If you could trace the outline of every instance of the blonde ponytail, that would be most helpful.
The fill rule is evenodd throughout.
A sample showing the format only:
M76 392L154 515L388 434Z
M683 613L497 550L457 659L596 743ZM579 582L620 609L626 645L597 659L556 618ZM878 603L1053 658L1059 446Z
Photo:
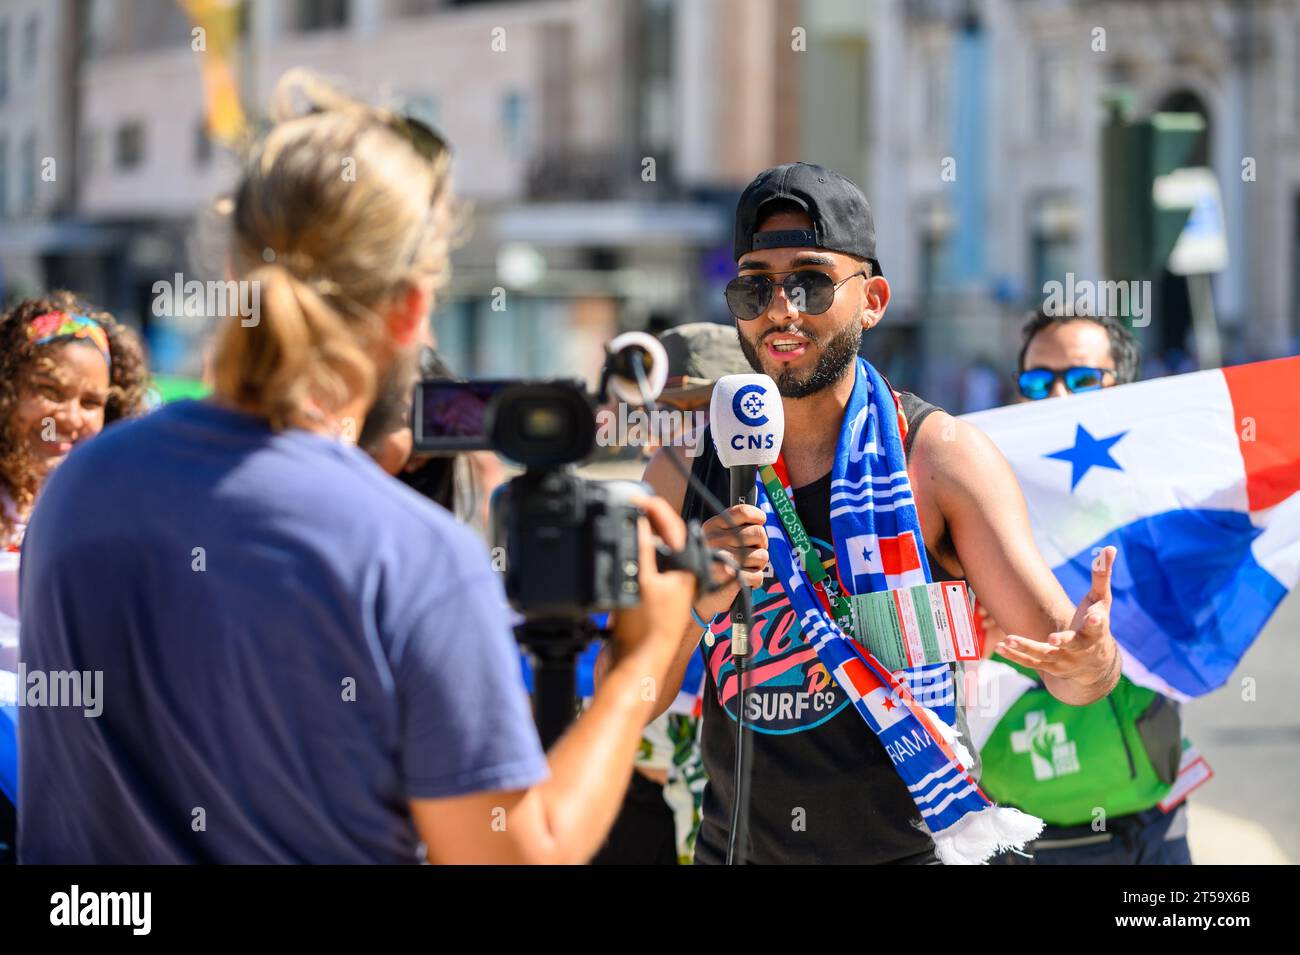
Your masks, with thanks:
M212 360L215 393L266 418L279 431L315 410L328 414L359 397L372 401L377 385L375 358L383 349L386 330L382 309L416 283L431 281L435 289L445 283L456 209L450 194L447 156L419 156L390 112L353 101L309 72L295 70L283 78L272 98L274 116L280 119L257 151L234 196L232 260L238 279L257 283L261 311L255 323L230 322L219 332ZM293 96L307 99L308 115L293 115Z
M375 386L375 366L365 347L370 336L359 335L313 288L279 264L266 264L248 273L245 280L258 283L260 290L260 315L257 324L248 328L238 322L227 323L219 334L214 365L214 387L217 393L264 415L276 431L288 427L299 412L308 407L337 408L357 396L372 400Z

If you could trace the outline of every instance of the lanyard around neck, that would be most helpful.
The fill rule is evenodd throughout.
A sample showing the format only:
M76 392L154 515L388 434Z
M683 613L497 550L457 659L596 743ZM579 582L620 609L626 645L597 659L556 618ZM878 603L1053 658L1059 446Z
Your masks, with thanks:
M846 633L852 633L852 615L849 601L837 590L833 595L828 586L830 575L797 514L791 493L787 491L774 466L768 465L760 468L760 476L770 502L790 541L791 547L799 564L805 571L821 603ZM784 464L779 458L778 466Z

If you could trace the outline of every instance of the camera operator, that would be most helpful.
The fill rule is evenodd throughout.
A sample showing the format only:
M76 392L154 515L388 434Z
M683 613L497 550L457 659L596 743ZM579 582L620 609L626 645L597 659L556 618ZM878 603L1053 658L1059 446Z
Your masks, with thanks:
M373 458L383 470L445 508L461 522L481 531L486 528L486 522L478 519L492 488L484 488L470 453L442 456L415 452L410 419L411 395L417 379L453 379L454 373L430 345L420 345L418 376L414 372L405 380L395 376L369 413L358 439L358 446ZM495 457L489 452L478 452L478 456Z
M416 336L446 270L452 211L445 147L432 131L400 116L349 100L307 74L290 74L276 90L273 127L245 172L234 201L232 270L236 279L261 283L261 314L253 325L226 320L215 347L213 400L173 404L73 452L50 482L30 522L23 561L21 653L29 672L103 674L102 712L94 717L75 705L34 706L21 719L20 862L294 862L578 862L594 854L615 816L652 703L642 698L646 679L663 683L691 597L691 575L656 572L651 529L675 548L685 541L684 524L660 498L641 498L640 585L645 606L619 613L613 636L619 658L588 710L544 757L531 719L499 582L480 541L449 514L393 480L345 440L393 375L409 375ZM307 116L288 108L295 95L309 100Z

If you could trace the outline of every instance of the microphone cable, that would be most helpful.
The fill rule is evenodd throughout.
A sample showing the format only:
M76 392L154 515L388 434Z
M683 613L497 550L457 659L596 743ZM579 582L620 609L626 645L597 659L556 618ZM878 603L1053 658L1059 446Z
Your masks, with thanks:
M749 637L753 629L752 591L743 578L740 563L720 549L714 555L714 560L734 570L739 587L739 598L746 631L743 654L736 655L734 633L732 661L736 671L738 683L733 802L726 858L726 865L744 865L746 860L746 840L749 817L748 807L752 776L752 730L746 735L745 705L747 688L745 678L748 671ZM666 453L667 457L716 516L722 516L728 529L739 536L740 528L726 513L728 508L712 492L669 448ZM645 370L645 352L632 355L629 362L635 375L643 404L654 414L659 410L651 390Z

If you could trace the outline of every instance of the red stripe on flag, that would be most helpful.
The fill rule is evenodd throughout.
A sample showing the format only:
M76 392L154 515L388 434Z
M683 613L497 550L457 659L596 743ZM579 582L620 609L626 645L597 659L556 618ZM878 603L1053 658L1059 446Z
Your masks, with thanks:
M1222 369L1233 405L1233 423L1246 470L1248 506L1251 511L1261 510L1281 502L1300 489L1300 372L1300 356Z
M840 665L840 672L853 686L860 697L864 697L871 691L880 687L881 683L869 669L864 662L857 658L850 658Z
M896 537L882 537L878 538L880 556L883 569L887 575L901 575L909 571L921 569L920 559L914 535L910 530Z

